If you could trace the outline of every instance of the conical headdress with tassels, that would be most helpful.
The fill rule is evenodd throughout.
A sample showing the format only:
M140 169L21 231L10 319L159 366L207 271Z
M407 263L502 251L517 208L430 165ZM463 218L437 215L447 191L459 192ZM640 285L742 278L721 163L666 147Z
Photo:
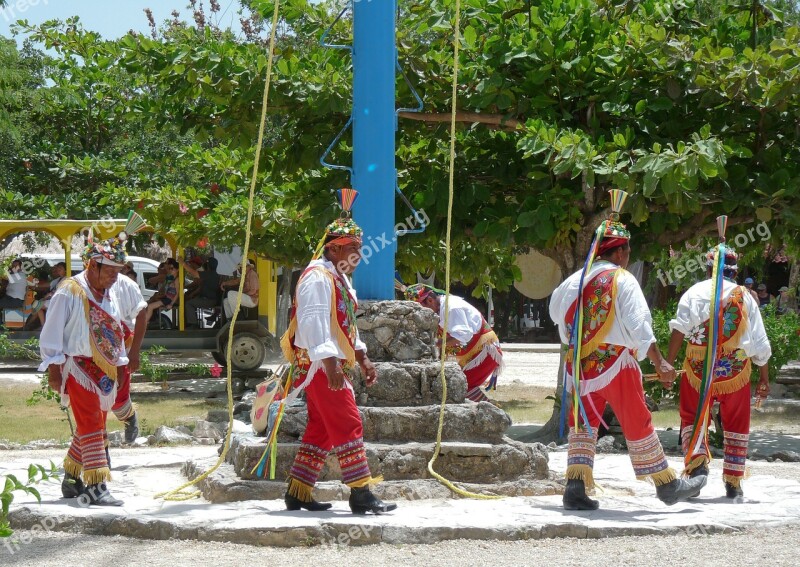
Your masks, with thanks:
M314 255L314 260L321 256L323 248L336 245L344 245L354 243L360 246L362 241L362 237L363 231L355 222L352 218L352 208L358 196L358 191L348 188L342 188L337 191L338 196L342 210L340 217L331 223L326 227L325 234L317 248Z

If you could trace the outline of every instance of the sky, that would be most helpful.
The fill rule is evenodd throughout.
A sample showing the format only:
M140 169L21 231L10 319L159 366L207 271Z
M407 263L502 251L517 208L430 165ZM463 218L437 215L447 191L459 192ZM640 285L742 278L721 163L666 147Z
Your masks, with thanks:
M0 36L11 37L10 26L18 20L25 19L32 24L38 24L51 19L63 20L72 16L79 16L84 28L100 33L104 39L117 39L132 29L139 32L149 33L148 21L143 11L146 7L152 10L155 20L159 26L167 19L171 19L170 13L177 8L184 19L190 20L190 11L186 9L189 0L8 0L6 8L0 8ZM238 14L239 2L235 0L220 0L223 15L220 19L221 28L233 23L237 24L233 28L238 29ZM208 0L203 2L206 14L210 13Z

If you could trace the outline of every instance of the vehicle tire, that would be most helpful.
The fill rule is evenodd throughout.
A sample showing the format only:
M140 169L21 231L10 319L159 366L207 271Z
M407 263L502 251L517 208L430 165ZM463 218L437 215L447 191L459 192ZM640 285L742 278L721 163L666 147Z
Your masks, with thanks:
M163 313L160 313L160 329L166 330L170 330L174 329L173 323L167 315Z
M259 368L266 358L266 347L262 338L255 334L250 332L241 332L234 335L231 356L231 364L234 369L242 371L250 371ZM222 358L225 359L226 355L227 342L223 342Z
M211 354L215 361L222 366L225 367L227 363L225 355L220 351L212 351Z

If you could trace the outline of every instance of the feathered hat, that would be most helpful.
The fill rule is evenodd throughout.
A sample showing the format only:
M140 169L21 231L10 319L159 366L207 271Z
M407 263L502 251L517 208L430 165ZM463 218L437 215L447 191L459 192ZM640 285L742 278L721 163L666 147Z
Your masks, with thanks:
M90 231L87 237L86 243L81 255L85 266L88 266L89 262L94 259L99 264L104 264L119 267L123 267L127 260L127 255L126 248L128 237L140 231L146 227L144 220L136 213L131 211L124 229L115 237L103 240L95 239L94 234Z
M419 283L407 287L404 289L404 293L407 300L415 301L420 303L432 294L439 295L444 295L444 291L425 284Z

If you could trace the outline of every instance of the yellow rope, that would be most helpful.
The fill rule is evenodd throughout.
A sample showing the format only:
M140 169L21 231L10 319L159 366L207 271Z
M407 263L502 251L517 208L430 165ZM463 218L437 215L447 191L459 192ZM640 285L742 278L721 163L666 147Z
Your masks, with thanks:
M442 484L457 494L471 498L491 500L503 498L499 496L473 493L458 487L441 475L434 471L433 466L438 457L440 452L447 392L447 384L445 375L446 344L449 313L450 271L450 241L452 222L452 210L454 198L455 129L456 125L459 48L460 36L460 0L456 0L455 9L455 25L451 120L450 132L449 187L445 249L446 253L445 266L445 304L443 326L443 341L441 349L440 372L442 387L442 395L436 441L434 453L428 464L428 472Z
M236 302L230 324L226 355L228 411L229 422L222 452L215 465L210 469L196 478L172 490L157 494L155 498L162 498L168 501L184 501L201 496L199 491L187 492L186 488L193 486L205 479L218 469L225 460L229 449L233 422L233 410L231 354L235 325L240 309L247 267L247 259L249 250L254 202L254 194L256 185L265 127L274 50L275 37L278 20L280 1L276 0L273 14L269 45L269 51L259 130L255 153L253 171L250 184L245 241L242 252L241 274Z

